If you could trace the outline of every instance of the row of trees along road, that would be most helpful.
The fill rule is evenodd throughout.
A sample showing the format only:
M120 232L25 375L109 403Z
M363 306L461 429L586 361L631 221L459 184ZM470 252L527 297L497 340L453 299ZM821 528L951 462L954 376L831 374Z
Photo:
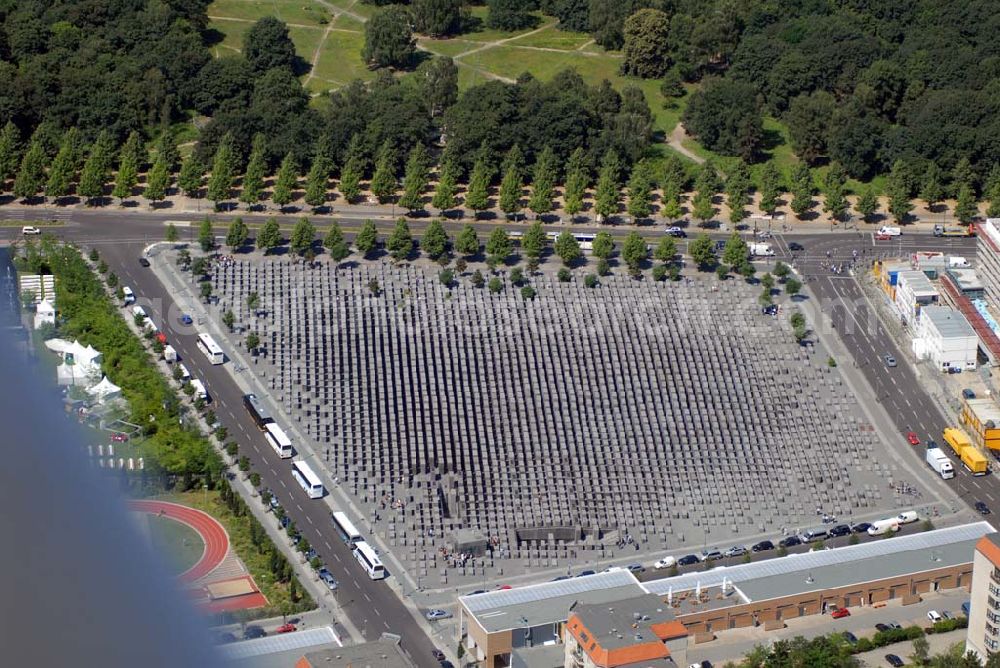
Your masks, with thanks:
M282 208L298 200L318 211L332 201L334 187L347 202L358 202L366 190L382 204L393 202L412 212L429 206L444 211L461 206L479 212L496 207L509 216L528 211L540 216L560 209L571 217L582 212L588 200L594 213L606 219L623 213L639 221L656 215L674 221L686 215L703 223L716 217L724 197L732 224L747 219L754 192L760 212L774 215L783 201L796 216L807 217L820 205L814 196L823 195L822 211L841 221L850 213L872 221L880 208L879 194L870 186L859 192L853 204L847 199L847 174L834 163L820 181L811 169L801 163L784 175L769 161L755 182L746 163L739 159L724 179L710 160L696 170L671 157L658 166L642 158L629 169L613 149L606 151L595 173L590 167L585 149L577 147L562 164L557 152L546 146L529 166L524 151L515 143L496 166L488 149L478 151L465 183L460 185L461 166L444 152L445 163L434 167L429 149L416 143L402 162L390 143L384 144L373 165L366 165L357 150L358 136L350 141L353 148L343 168L335 171L332 160L319 153L305 173L292 152L284 156L275 174L269 174L265 136L256 134L244 164L231 134L222 138L212 158L208 173L195 153L181 162L169 134L164 134L150 151L136 131L117 147L105 131L90 146L85 144L75 127L63 134L54 158L49 161L40 139L33 139L23 151L18 148L16 127L9 123L0 133L0 190L8 187L14 196L29 201L43 194L57 201L73 194L97 203L109 194L123 202L140 192L153 206L170 196L206 197L217 205L235 200L251 208L270 202ZM900 223L913 211L915 196L934 208L949 196L956 198L953 214L962 223L972 222L980 213L970 164L966 160L947 178L937 169L915 174L904 161L896 162L886 182L887 213ZM993 169L986 180L987 216L1000 216L1000 169Z

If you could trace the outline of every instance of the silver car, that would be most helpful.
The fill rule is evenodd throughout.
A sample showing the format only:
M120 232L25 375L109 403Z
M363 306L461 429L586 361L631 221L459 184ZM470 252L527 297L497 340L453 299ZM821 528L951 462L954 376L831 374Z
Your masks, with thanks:
M737 557L745 555L748 551L746 546L740 545L736 545L731 547L724 552L724 557Z
M331 590L336 590L338 587L338 582L326 568L322 568L318 573L320 578L327 586Z
M430 609L426 611L425 617L430 621L432 621L450 618L452 617L452 613L448 611L439 609Z
M896 367L897 365L896 359L891 355L884 355L884 361L886 366L891 368L892 367Z

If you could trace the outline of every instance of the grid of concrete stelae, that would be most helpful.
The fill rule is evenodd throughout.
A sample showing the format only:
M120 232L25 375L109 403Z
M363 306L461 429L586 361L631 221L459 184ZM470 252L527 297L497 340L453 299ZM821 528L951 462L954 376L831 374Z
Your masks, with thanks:
M480 531L496 545L488 561L514 559L527 566L553 566L577 559L612 556L617 541L631 535L629 550L676 548L683 539L693 543L819 523L815 509L845 517L893 504L879 492L896 471L836 370L793 341L786 320L762 316L756 301L759 289L740 280L661 283L609 275L596 290L584 287L580 275L567 284L546 276L531 277L539 296L528 303L507 281L500 295L472 287L467 277L446 289L431 268L375 262L335 269L326 263L314 268L286 259L238 260L213 267L213 282L222 305L262 338L262 352L253 369L271 395L318 446L317 453L330 449L329 470L370 513L399 557L431 575L449 564L441 553L446 533L462 527ZM260 314L248 313L245 297L252 291L260 295ZM375 297L368 284L374 279L383 291Z

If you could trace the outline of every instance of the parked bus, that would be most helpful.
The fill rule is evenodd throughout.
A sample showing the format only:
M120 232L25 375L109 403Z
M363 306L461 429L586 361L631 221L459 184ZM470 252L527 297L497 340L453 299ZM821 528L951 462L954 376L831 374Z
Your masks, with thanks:
M372 580L382 579L386 577L386 571L382 563L369 544L365 540L355 544L354 549L354 553L357 560L366 571Z
M273 422L271 422L265 425L265 435L266 439L278 456L283 459L291 458L294 454L291 441L282 428Z
M209 334L205 333L198 333L197 345L208 358L211 364L216 365L225 363L225 356L221 348Z
M572 235L578 243L581 250L592 250L593 242L596 236L595 234L583 233L572 233ZM554 232L550 232L546 234L553 243L557 240L561 233Z
M260 400L252 393L243 396L243 404L259 429L264 430L267 425L274 422L273 418Z
M332 515L333 524L342 540L347 544L352 546L358 543L364 542L364 538L343 512L334 512Z
M315 499L321 498L325 493L325 489L320 479L306 462L302 461L292 461L292 470L293 476L310 498Z

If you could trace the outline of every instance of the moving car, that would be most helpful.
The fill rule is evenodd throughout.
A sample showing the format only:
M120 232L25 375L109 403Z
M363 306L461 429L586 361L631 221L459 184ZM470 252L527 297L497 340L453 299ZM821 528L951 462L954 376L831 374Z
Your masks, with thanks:
M755 544L751 548L753 552L761 552L766 551L773 550L775 546L772 541L768 540L764 540L759 542Z
M676 237L685 237L687 236L685 232L682 228L675 226L671 226L666 229L666 233L671 236Z
M799 545L803 544L801 540L798 536L793 535L785 538L779 541L779 545L786 548Z
M692 555L686 555L677 560L678 565L685 566L699 563L702 560L696 555L690 554Z
M876 233L873 238L877 241L883 241L890 240L891 236L887 234L881 233Z
M41 231L38 227L32 226L23 226L21 232L22 230L22 235L40 235Z
M425 617L430 621L444 619L452 617L452 613L445 610L437 609L430 609L426 612Z
M800 251L804 250L804 246L797 242L792 242L788 244L789 251Z
M884 357L884 361L886 366L892 368L897 366L896 359L891 355L886 354Z
M905 665L904 661L898 656L894 654L888 654L884 656L888 663L895 668L900 668Z
M837 608L832 612L832 616L834 619L838 619L850 616L850 611L846 608Z
M907 441L912 445L916 446L920 445L920 441L916 433L911 431L907 433Z
M148 268L150 264L149 260L145 257L139 257L138 260L140 266Z
M989 508L984 502L980 501L976 501L974 505L976 511L983 515L987 515L991 513Z
M281 634L293 632L297 630L297 627L293 624L289 623L285 623L277 628L275 632L278 634Z
M654 565L654 569L659 570L674 567L677 563L677 559L671 556L668 556L657 561Z

